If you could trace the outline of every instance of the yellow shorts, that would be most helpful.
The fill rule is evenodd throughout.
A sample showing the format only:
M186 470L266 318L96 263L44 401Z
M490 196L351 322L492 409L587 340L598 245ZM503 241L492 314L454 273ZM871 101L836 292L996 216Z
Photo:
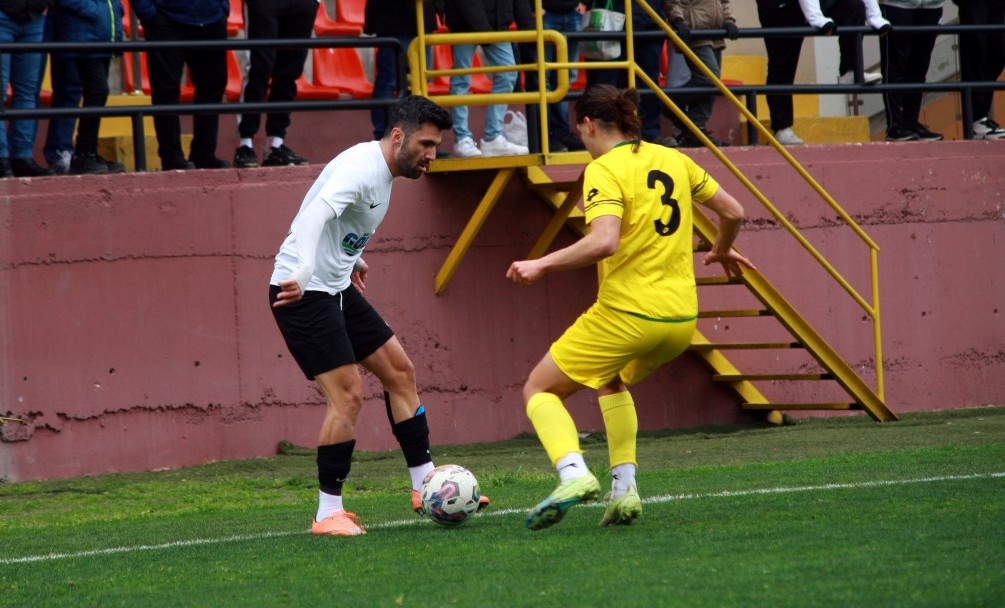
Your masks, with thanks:
M595 303L577 319L551 347L549 352L559 368L574 381L594 389L600 388L618 376L627 386L637 383L652 373L661 365L677 357L687 349L696 326L696 319L676 320L652 320L642 318Z

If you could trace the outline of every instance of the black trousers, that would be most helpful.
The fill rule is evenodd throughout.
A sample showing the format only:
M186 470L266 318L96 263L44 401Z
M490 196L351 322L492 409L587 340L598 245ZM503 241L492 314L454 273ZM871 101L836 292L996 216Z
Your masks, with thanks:
M110 61L110 57L78 57L72 60L79 76L82 92L82 107L105 107L109 93L108 76ZM101 116L82 116L78 122L77 135L75 147L75 154L96 154L97 150Z
M794 81L804 39L800 37L788 37L784 38L764 38L768 58L766 84L792 85ZM758 17L762 27L766 28L785 27L806 27L806 22L797 0L789 0L785 2L778 0L757 0ZM794 121L792 94L775 94L766 96L772 130L777 131L792 127Z
M891 84L924 83L937 37L937 33L915 34L898 33L898 26L938 25L942 14L942 8L930 9L906 9L881 4L881 11L894 28L891 32L879 40L881 60L881 69L885 82ZM898 126L909 130L917 126L923 97L922 92L890 92L883 95L888 128Z
M295 100L297 95L296 82L303 72L308 49L281 49L263 48L250 50L250 65L244 88L243 97L244 102L285 102ZM245 0L247 36L250 40L310 38L318 9L318 0ZM268 112L265 128L266 135L272 137L284 137L290 124L290 112ZM252 138L259 129L261 121L259 113L245 113L240 116L239 135L243 138Z
M959 48L961 80L971 82L994 82L1005 68L1005 33L999 32L959 34ZM1005 0L958 0L960 25L1002 24L1005 20ZM973 90L971 109L974 122L987 117L991 108L994 91L990 90L979 91Z
M179 103L181 77L187 64L191 82L195 87L194 103L220 103L223 99L227 80L226 49L184 48L180 49L149 51L148 64L153 105L175 105ZM152 41L198 41L227 39L226 19L206 26L194 26L176 22L159 14L143 23L146 39ZM153 120L158 142L158 153L162 163L176 163L184 158L181 142L180 120L178 116L156 115ZM218 134L219 114L194 114L190 158L205 159L215 156Z

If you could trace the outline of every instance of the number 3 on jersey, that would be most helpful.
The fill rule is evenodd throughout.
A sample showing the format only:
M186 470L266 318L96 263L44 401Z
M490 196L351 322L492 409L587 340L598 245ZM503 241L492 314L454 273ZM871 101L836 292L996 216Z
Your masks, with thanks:
M648 188L655 189L657 182L663 186L663 192L660 199L662 204L670 207L670 212L669 223L665 222L660 218L654 221L656 232L661 236L669 236L675 233L680 227L681 219L679 203L672 195L674 187L674 183L672 178L663 171L653 170L648 173L647 184Z

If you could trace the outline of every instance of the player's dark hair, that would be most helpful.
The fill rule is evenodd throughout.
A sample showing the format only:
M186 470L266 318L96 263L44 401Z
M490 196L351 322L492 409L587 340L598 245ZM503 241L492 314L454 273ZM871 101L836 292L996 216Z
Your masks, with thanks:
M641 123L637 113L640 98L638 92L633 88L619 89L607 83L588 87L577 101L574 108L577 124L582 123L587 116L593 121L617 127L621 132L633 139L639 140L641 136Z
M405 97L391 107L388 113L388 126L385 132L386 137L393 127L398 127L403 131L406 137L418 129L425 123L430 123L442 130L452 129L452 119L449 112L422 96L409 95Z

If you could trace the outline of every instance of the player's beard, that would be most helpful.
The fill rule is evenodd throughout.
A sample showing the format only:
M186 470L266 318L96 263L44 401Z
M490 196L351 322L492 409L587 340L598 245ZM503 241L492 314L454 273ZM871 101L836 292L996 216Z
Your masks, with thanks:
M422 150L417 151L410 149L410 146L402 145L396 156L397 173L401 176L412 179L418 179L424 172L420 167L425 167L427 163L423 156Z

